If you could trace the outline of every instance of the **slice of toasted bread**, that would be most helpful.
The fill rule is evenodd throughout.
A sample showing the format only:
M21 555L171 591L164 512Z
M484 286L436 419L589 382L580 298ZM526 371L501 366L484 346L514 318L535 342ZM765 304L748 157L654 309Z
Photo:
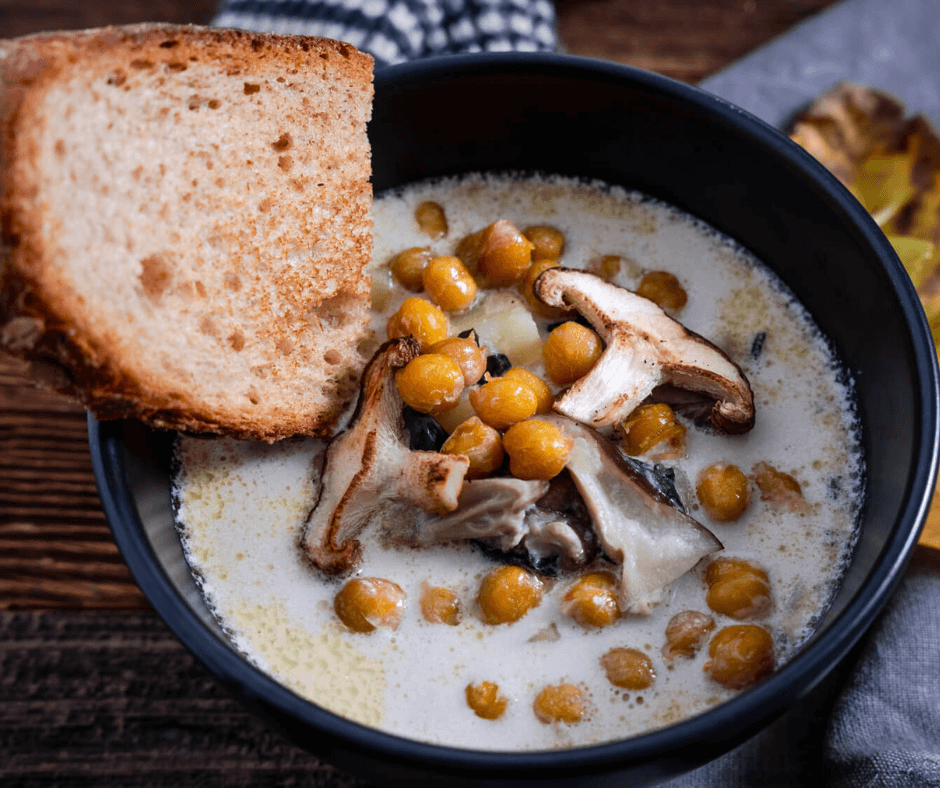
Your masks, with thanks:
M0 348L33 362L34 373L45 385L78 398L100 418L139 418L157 426L272 440L295 434L327 435L356 389L365 362L360 347L368 332L369 284L363 269L371 254L371 167L366 125L371 113L372 58L336 41L191 27L144 25L0 41L0 208L3 254L0 264Z

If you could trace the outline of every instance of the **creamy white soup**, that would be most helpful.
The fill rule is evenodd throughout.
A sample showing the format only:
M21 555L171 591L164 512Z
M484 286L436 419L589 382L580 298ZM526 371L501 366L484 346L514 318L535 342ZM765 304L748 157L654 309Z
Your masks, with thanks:
M711 642L727 626L757 626L769 633L776 670L798 650L831 598L852 549L862 488L862 469L851 389L823 335L782 283L746 251L702 223L662 203L617 188L556 177L469 176L414 185L376 198L373 268L376 346L386 339L386 322L406 298L417 295L398 286L388 264L403 249L426 246L434 256L453 255L460 240L502 219L520 229L548 224L564 234L561 266L594 272L610 283L634 291L648 272L669 272L680 282L688 303L667 313L720 348L744 371L753 393L756 426L743 434L726 434L678 415L686 434L677 446L657 447L637 459L671 469L682 505L723 545L662 589L662 600L643 611L619 616L606 626L583 626L563 610L562 599L579 574L601 566L617 577L618 567L601 556L575 572L541 576L540 603L513 623L487 624L476 599L483 579L500 561L472 541L417 549L388 538L389 523L368 525L359 535L362 559L344 578L323 574L308 561L299 547L306 517L317 498L323 443L312 439L271 445L180 437L175 495L181 538L195 577L212 612L245 657L299 695L353 721L421 741L482 750L539 750L595 744L638 735L701 713L738 693L706 672ZM475 327L480 344L547 379L540 348L559 319L534 317L515 324L501 312L517 288L480 288L470 309L448 314L450 335ZM350 577L379 577L396 583L405 595L398 625L358 633L342 623L333 606L337 594ZM720 557L740 558L765 573L771 603L740 619L708 607L708 567ZM716 521L699 499L696 482L705 467L733 463L747 479L748 505L733 522ZM713 623L688 655L664 651L669 620L694 610ZM615 648L643 654L647 687L615 686L601 660ZM427 587L445 587L455 595L460 608L457 624L430 623L422 613L421 596ZM578 697L577 719L536 714L536 699L545 686L573 687ZM480 716L468 705L467 688L491 681L506 708L493 720ZM444 209L448 230L432 239L416 219L416 208L429 200ZM458 413L440 418L451 427L472 412L464 396ZM779 484L758 486L759 471L771 466ZM603 439L622 446L617 426L602 430Z

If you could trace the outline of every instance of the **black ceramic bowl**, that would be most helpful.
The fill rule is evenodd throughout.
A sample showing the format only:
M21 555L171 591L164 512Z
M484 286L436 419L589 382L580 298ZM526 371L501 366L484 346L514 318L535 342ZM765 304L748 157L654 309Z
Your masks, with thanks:
M443 775L457 782L508 782L523 778L550 784L594 784L613 779L652 782L707 762L757 731L812 690L868 628L896 585L924 521L935 479L938 443L938 383L934 349L917 297L887 240L851 196L818 164L770 127L730 105L693 88L650 73L601 62L544 55L483 55L431 60L378 72L371 135L376 192L417 179L475 171L538 171L596 178L659 198L701 218L741 243L778 273L804 303L833 343L856 382L868 475L859 542L842 586L814 636L800 654L765 682L701 716L643 736L591 748L521 754L475 752L421 744L364 728L307 703L254 668L235 652L212 621L190 577L172 523L168 485L168 437L129 423L90 424L91 444L101 496L116 540L145 595L178 636L234 694L306 748L339 765L375 781Z

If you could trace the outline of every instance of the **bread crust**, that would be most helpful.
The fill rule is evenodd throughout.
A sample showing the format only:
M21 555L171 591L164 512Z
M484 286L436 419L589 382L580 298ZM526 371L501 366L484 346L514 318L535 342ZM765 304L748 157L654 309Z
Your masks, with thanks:
M29 361L36 383L76 398L101 419L140 419L158 427L272 441L292 435L329 435L358 387L368 335L369 285L364 269L371 255L371 196L369 150L364 127L371 113L372 58L339 41L188 26L148 24L68 33L52 33L0 43L0 349ZM74 120L82 131L88 111L89 138L60 132ZM114 218L81 211L85 204L114 208ZM123 169L138 162L138 183ZM139 193L141 207L123 209ZM228 148L223 135L242 134ZM103 166L88 165L101 150ZM147 115L152 106L166 122Z

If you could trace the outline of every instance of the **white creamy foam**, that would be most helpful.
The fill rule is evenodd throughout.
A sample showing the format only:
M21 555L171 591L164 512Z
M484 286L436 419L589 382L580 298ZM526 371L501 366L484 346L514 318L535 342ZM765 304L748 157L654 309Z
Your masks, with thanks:
M623 619L606 629L588 632L560 614L559 602L568 582L554 582L540 606L513 625L489 626L475 615L474 600L479 580L494 564L472 548L388 552L364 533L364 562L356 574L385 577L400 584L407 594L405 615L398 631L348 632L333 614L332 601L342 582L322 577L301 559L296 541L315 493L314 471L322 444L311 440L266 446L231 440L179 439L178 515L187 555L208 602L237 647L255 663L302 696L351 719L406 737L463 748L536 750L605 742L658 728L703 711L732 695L704 675L705 651L669 666L660 654L667 621L686 608L708 612L700 572L692 571L674 584L669 599L649 617ZM713 524L696 504L690 485L684 488L686 504L725 544L725 555L753 560L769 573L775 600L773 612L759 622L773 633L778 664L794 653L829 600L850 552L861 488L861 467L850 396L829 349L803 309L760 263L712 230L669 207L634 194L568 180L474 177L416 185L376 200L374 271L377 293L387 302L374 327L382 340L386 318L409 293L389 289L388 259L404 248L430 245L414 224L414 207L430 199L444 205L450 226L446 238L429 243L435 254L452 254L458 239L503 217L521 227L549 223L566 233L565 266L584 269L602 255L617 254L625 261L616 283L633 289L645 270L667 270L677 275L690 296L678 319L722 348L745 370L754 391L758 423L746 436L718 436L690 426L687 458L674 462L680 479L693 480L701 468L718 461L734 462L747 473L761 460L797 477L810 508L806 514L774 511L755 493L745 517L733 524ZM587 689L591 705L589 719L574 725L539 723L532 712L532 700L541 687L565 681ZM609 685L598 658L616 645L641 649L652 659L657 679L648 691L630 692ZM456 627L424 623L418 602L423 582L455 589L464 607L462 622ZM476 717L465 703L464 687L482 680L495 681L510 703L504 716L494 722ZM759 333L767 334L761 354L753 359L751 346ZM735 622L715 614L717 629Z

